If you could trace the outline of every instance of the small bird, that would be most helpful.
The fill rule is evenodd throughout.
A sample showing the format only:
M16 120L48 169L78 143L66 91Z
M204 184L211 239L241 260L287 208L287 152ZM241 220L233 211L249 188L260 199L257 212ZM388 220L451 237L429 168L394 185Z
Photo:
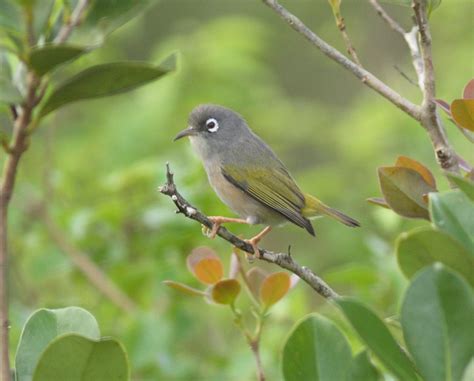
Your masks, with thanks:
M285 166L267 144L250 129L246 122L238 113L219 105L203 104L193 109L189 116L188 128L178 133L174 141L188 136L193 148L202 161L208 176L210 184L221 200L242 218L230 218L218 216L209 217L213 224L210 235L213 239L223 223L263 224L268 225L260 233L246 241L252 245L255 255L259 257L258 243L274 226L289 221L306 230L315 237L315 232L309 218L324 215L331 217L350 227L360 226L359 222L337 210L326 205L315 197L301 191L299 187Z

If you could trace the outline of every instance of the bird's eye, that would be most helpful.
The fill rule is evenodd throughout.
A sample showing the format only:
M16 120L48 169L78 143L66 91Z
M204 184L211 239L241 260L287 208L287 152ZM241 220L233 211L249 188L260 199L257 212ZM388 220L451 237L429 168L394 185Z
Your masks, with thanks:
M216 132L219 128L219 126L217 120L213 118L211 118L206 121L206 127L209 132Z

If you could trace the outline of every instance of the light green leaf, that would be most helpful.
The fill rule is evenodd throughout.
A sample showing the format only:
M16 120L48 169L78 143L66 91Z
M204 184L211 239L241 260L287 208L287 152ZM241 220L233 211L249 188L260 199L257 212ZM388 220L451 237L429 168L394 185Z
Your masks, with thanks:
M11 104L16 104L21 103L23 98L18 90L8 78L4 78L0 77L0 102Z
M351 370L350 381L377 381L381 379L380 374L370 360L366 349L358 354L353 358Z
M65 62L70 61L77 58L81 55L92 50L82 47L63 44L61 45L45 45L40 47L36 47L31 50L29 60L30 60L29 64L39 76L41 76L49 72Z
M473 201L474 201L474 181L456 174L450 172L446 172L446 176L453 182L454 182L459 189L467 196Z
M423 227L411 231L407 233L402 233L397 240L396 249L398 264L405 275L410 278L419 270L436 262L440 262L457 271L462 275L474 286L474 255L470 255L464 247L450 236L443 232L435 230L430 227Z
M469 199L466 195L458 190L439 193L430 193L430 211L431 219L436 228L447 233L465 247L469 253L474 254L474 202Z
M69 103L81 100L108 96L132 90L147 83L155 80L174 70L176 61L176 54L173 54L171 59L170 57L164 60L165 66L158 65L154 66L147 63L135 62L121 62L104 64L91 67L83 71L59 85L52 93L45 103L41 111L41 116L44 116L56 109ZM171 61L175 65L170 65Z
M25 325L22 332L15 360L15 364L17 375L17 381L28 381L32 379L33 372L42 352L53 339L60 335L67 333L76 333L92 339L100 339L100 334L98 324L94 317L87 311L78 307L69 307L61 309L41 309L36 311L30 316Z
M413 364L395 340L385 324L377 315L361 303L350 298L340 297L335 300L342 310L344 314L361 338L380 360L390 372L400 379L406 381L414 381L418 380Z
M404 335L407 345L424 380L429 381L461 380L464 371L474 353L474 296L471 288L460 276L441 265L437 264L419 273L412 282L407 292L402 305L401 318Z
M95 381L102 380L127 381L129 378L129 369L127 356L123 347L118 341L110 338L105 338L98 341L89 339L85 337L75 334L67 334L58 337L50 343L42 355L35 370L34 374L33 381L48 381L57 380L80 381Z
M291 332L285 344L283 351L283 373L285 381L299 381L303 380L320 381L346 380L350 374L351 362L351 352L347 340L335 324L320 315L313 314L304 318L298 322Z

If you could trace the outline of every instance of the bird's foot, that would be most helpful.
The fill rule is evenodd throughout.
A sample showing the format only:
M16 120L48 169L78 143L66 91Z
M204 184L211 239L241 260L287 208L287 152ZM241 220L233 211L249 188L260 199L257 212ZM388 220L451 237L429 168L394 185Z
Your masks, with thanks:
M213 224L212 230L211 228L208 234L207 234L209 238L213 239L215 238L220 227L223 223L235 223L248 224L247 220L236 218L231 218L219 216L210 216L209 219Z
M266 235L272 230L272 226L268 226L265 228L259 233L255 236L250 239L244 241L246 242L252 246L254 252L253 257L258 259L261 257L259 247L258 249L258 244L263 238ZM252 259L249 256L248 259Z

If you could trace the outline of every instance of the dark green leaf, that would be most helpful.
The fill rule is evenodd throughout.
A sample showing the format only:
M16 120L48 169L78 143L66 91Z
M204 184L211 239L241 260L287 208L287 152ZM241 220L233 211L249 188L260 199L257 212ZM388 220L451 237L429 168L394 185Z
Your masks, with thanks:
M460 277L440 264L437 264L425 270L415 277L407 292L402 306L401 319L406 343L424 380L430 381L461 380L464 371L474 353L474 295L469 285Z
M353 358L352 363L350 381L377 381L381 379L379 372L371 362L368 355L366 349L357 355Z
M62 44L64 45L49 45L33 48L31 51L29 59L31 68L33 68L37 74L41 76L51 71L59 65L77 58L83 54L91 50L83 47Z
M127 381L129 377L128 359L123 347L118 341L110 338L105 338L98 341L89 339L85 337L75 334L67 334L58 337L50 343L41 356L34 373L33 381L48 381L57 380L80 381L95 381L102 380Z
M469 199L466 195L458 190L446 192L430 194L430 211L432 222L438 229L447 233L465 247L469 253L474 254L474 202Z
M406 276L410 278L419 270L436 262L440 262L459 272L474 286L474 255L469 254L463 246L447 234L440 231L434 230L430 227L423 227L407 233L403 233L399 236L396 249L398 262L401 269Z
M15 360L15 364L17 375L17 381L28 381L32 379L33 373L36 365L43 351L52 340L58 336L67 333L76 333L94 339L100 339L100 334L97 322L93 316L87 311L78 307L67 307L69 308L51 310L47 309L42 309L38 310L31 315L24 327L21 336Z
M380 360L390 372L400 379L406 381L414 381L418 380L413 364L395 340L385 324L376 314L358 301L348 298L341 297L336 299L336 303L340 306L344 314L361 338Z
M41 116L45 116L52 111L66 104L80 100L103 97L112 95L132 90L147 83L155 80L174 70L174 66L170 65L170 61L176 62L176 54L173 54L172 58L168 57L165 61L165 67L151 65L146 63L134 62L121 62L98 65L87 69L59 85L52 93L45 103L41 111Z
M351 366L351 352L347 340L334 323L319 315L313 314L304 318L297 323L290 334L284 346L283 353L283 373L285 381L300 381L304 380L319 381L325 381L346 380L350 374Z

